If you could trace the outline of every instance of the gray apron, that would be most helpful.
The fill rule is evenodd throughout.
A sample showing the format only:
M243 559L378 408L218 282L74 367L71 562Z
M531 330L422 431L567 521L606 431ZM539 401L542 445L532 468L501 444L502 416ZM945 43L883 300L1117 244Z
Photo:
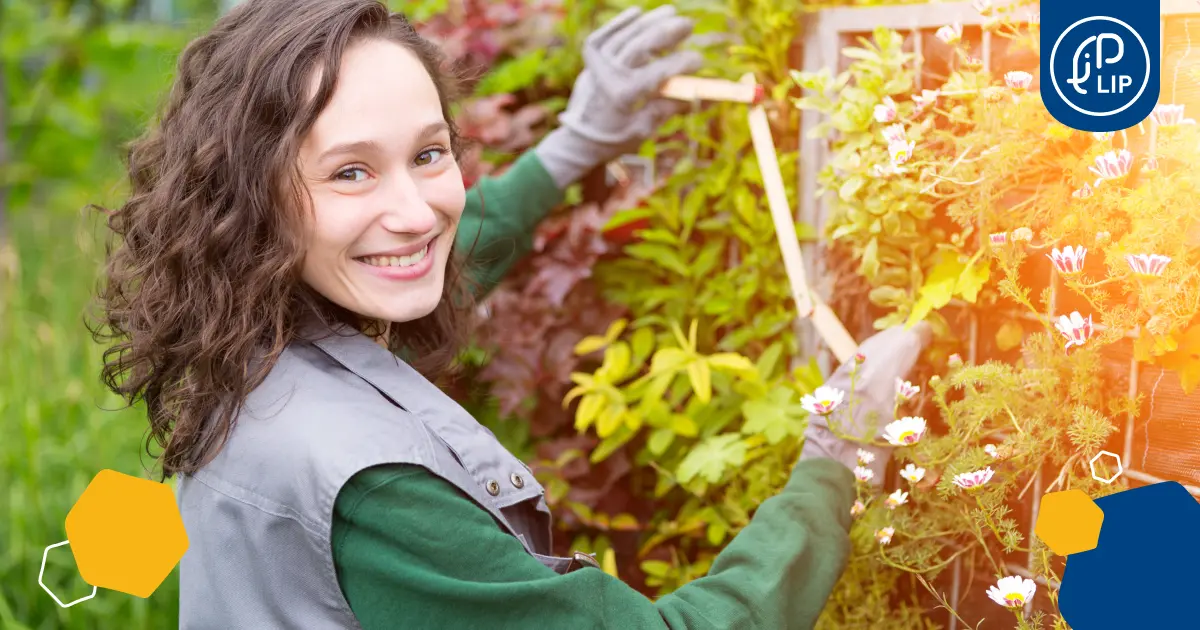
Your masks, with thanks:
M342 333L311 341L295 341L284 351L264 382L247 399L229 439L215 459L195 474L180 476L177 494L190 545L180 564L180 629L187 630L298 628L309 630L360 628L337 583L330 540L334 503L341 487L360 470L383 464L418 464L463 491L503 529L521 542L527 552L558 573L598 566L591 556L556 557L551 554L551 519L542 488L527 468L457 403L395 356L363 335Z

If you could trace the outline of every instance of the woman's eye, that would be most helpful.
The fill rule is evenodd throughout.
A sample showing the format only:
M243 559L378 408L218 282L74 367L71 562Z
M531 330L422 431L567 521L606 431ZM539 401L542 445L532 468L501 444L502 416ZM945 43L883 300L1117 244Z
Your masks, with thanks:
M367 174L364 169L355 167L356 168L347 168L335 174L335 180L349 182L360 182L367 178Z
M419 153L415 161L416 165L421 166L431 164L439 160L444 152L442 149L428 149Z

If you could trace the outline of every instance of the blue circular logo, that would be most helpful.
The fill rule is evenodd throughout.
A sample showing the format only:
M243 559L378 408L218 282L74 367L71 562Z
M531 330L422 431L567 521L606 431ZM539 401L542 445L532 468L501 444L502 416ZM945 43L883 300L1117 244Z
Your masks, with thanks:
M1049 63L1051 84L1056 93L1069 107L1085 115L1100 117L1118 114L1137 102L1149 84L1151 72L1150 52L1143 38L1125 21L1105 16L1091 16L1076 21L1059 36L1051 50Z

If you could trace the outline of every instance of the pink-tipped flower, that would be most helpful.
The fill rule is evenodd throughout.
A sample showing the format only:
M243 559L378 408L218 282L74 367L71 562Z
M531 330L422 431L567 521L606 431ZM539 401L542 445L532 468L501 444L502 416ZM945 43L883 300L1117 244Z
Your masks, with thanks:
M876 459L876 455L869 451L859 448L856 454L859 465L864 466L871 464Z
M1077 310L1068 315L1061 315L1055 323L1056 329L1068 340L1065 349L1074 346L1083 346L1093 334L1093 326L1091 314L1085 320Z
M917 443L921 439L927 428L925 419L918 417L905 417L887 424L884 428L884 437L888 443L894 446L910 446Z
M893 510L897 507L906 503L908 497L908 493L898 489L886 498L885 502L885 506L889 509Z
M944 43L948 45L954 45L960 42L962 38L962 25L958 23L946 25L941 27L936 31L935 36Z
M988 597L1001 606L1014 610L1022 608L1033 598L1036 591L1036 584L1033 580L1017 576L1008 576L999 579L995 585L988 588L987 593Z
M890 143L888 149L893 164L897 166L903 165L911 159L915 146L915 141L901 141Z
M882 134L884 141L890 145L896 143L905 142L907 139L906 131L903 125L898 123L887 126L883 129Z
M977 71L982 69L984 64L982 59L976 56L969 55L965 55L963 59L963 67L969 71Z
M856 466L853 471L856 479L860 482L865 483L874 478L874 473L872 469L861 466Z
M888 526L875 531L875 539L878 541L880 545L886 545L890 543L895 532L894 527Z
M1159 162L1157 157L1152 156L1145 158L1144 163L1143 170L1147 172L1153 172L1159 170Z
M1184 105L1180 104L1159 104L1154 109L1150 116L1159 127L1173 127L1183 125L1196 125L1195 119L1184 118Z
M1100 187L1104 181L1124 177L1130 172L1133 162L1133 157L1130 151L1123 149L1118 152L1110 151L1095 158L1095 165L1088 169L1098 177L1094 185Z
M915 113L922 113L931 106L935 104L940 94L938 90L923 90L919 96L914 94L911 98L915 106Z
M954 477L953 483L961 488L969 490L979 487L987 483L993 477L994 472L990 466L982 470L978 470L959 474Z
M1085 183L1083 187L1072 192L1072 197L1079 199L1084 199L1092 197L1094 194L1094 190L1089 183Z
M1049 256L1058 272L1064 275L1073 275L1081 272L1084 266L1087 249L1080 246L1076 247L1068 246L1061 250L1054 248Z
M902 379L898 377L896 380L896 393L897 397L903 400L910 400L914 396L920 392L920 387L912 385L911 382Z
M813 394L804 395L801 400L801 405L808 413L822 416L827 415L843 402L845 394L842 390L827 386L819 386Z
M882 123L890 123L896 120L898 113L897 106L893 99L889 96L885 96L882 100L881 104L877 104L874 108L874 117L877 122Z
M1098 245L1103 245L1108 243L1111 239L1111 233L1107 231L1098 231L1095 236L1095 240Z
M1008 234L1005 232L1000 232L998 233L993 233L989 235L990 243L994 246L1002 246L1008 244Z
M1010 71L1005 73L1005 82L1009 89L1019 93L1028 90L1032 83L1033 77L1030 73L1023 71Z
M1163 273L1167 264L1172 260L1169 257L1156 254L1142 254L1132 255L1126 255L1127 262L1131 269L1137 276L1145 278L1160 277Z
M860 352L856 352L853 358L856 363L860 365L865 362L866 358L864 354Z
M854 519L862 515L865 511L866 507L864 503L860 500L856 500L851 509L851 514Z

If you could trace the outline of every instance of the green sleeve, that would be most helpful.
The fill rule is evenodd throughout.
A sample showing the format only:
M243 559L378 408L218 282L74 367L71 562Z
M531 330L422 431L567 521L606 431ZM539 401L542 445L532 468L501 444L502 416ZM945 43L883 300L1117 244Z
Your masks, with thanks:
M336 502L332 544L339 583L352 609L365 630L429 626L430 619L440 628L603 628L624 630L645 628L694 629L811 628L846 565L850 548L848 535L854 481L851 472L833 460L818 459L799 462L783 492L763 502L752 519L714 561L710 573L655 601L600 570L587 568L560 576L524 551L520 541L501 530L491 516L453 486L419 466L384 466L361 472L342 489Z
M559 190L533 150L525 152L505 173L495 177L482 177L469 191L456 236L456 249L467 257L469 270L475 285L476 298L481 299L498 285L510 268L532 249L532 238L535 228L563 198L563 192Z

